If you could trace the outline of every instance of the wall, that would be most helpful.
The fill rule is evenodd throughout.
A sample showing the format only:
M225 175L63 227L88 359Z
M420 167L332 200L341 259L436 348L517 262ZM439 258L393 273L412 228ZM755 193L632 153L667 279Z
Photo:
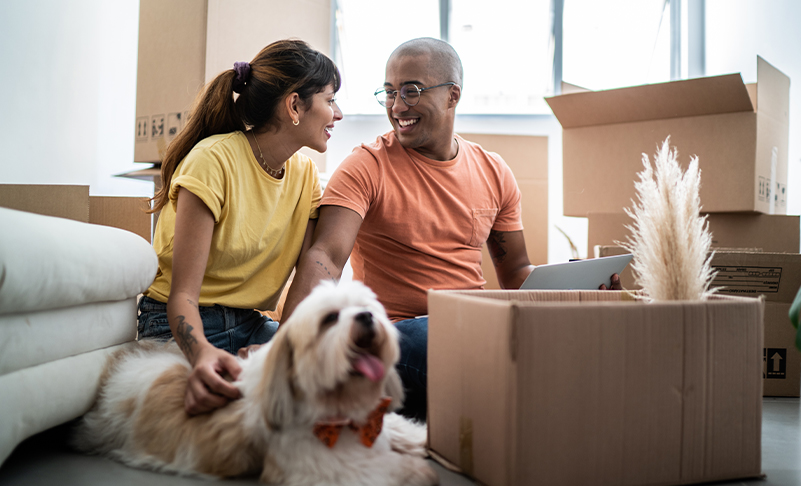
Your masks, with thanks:
M132 163L138 27L138 0L70 0L27 0L23 2L0 1L0 143L4 148L0 158L0 183L37 183L88 184L95 195L152 195L152 184L114 177L135 168Z

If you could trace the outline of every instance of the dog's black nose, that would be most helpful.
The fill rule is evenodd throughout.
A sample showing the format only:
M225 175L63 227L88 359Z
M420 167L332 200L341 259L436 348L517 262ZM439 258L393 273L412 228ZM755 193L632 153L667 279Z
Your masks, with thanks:
M362 312L354 316L354 321L357 325L353 329L354 335L353 333L354 342L357 347L366 349L371 346L376 336L376 331L372 314L369 312Z
M373 315L369 312L365 311L358 314L354 317L354 320L363 326L368 328L373 326Z

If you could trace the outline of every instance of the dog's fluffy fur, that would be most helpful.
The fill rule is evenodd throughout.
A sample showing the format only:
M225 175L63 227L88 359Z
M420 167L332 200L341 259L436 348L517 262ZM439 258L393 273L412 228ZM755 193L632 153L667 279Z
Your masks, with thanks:
M240 362L243 370L235 383L244 397L214 412L192 417L184 412L184 397L190 365L175 344L139 343L114 357L107 367L96 406L78 423L72 442L80 450L108 455L129 465L182 474L224 477L258 474L263 483L287 485L437 485L438 477L425 459L426 427L389 412L384 418L383 430L371 448L362 445L355 434L345 426L335 446L329 449L312 433L315 422L332 418L346 418L362 424L384 395L393 398L391 408L398 408L403 398L402 385L394 367L399 357L397 332L371 290L357 282L339 285L321 284L304 300L271 341Z

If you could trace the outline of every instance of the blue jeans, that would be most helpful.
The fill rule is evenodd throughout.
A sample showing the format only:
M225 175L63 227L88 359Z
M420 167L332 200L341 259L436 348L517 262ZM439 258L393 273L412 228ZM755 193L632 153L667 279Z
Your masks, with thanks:
M421 421L426 421L427 387L427 342L428 316L419 318L409 319L396 322L395 325L399 332L401 356L396 368L402 380L406 395L402 409L397 412L407 417Z
M271 339L279 327L277 322L253 309L239 309L217 305L208 307L200 306L199 310L205 336L212 345L234 354L241 348L249 345L266 343ZM167 319L167 305L154 299L143 296L139 303L138 329L139 339L148 339L167 340L173 337Z

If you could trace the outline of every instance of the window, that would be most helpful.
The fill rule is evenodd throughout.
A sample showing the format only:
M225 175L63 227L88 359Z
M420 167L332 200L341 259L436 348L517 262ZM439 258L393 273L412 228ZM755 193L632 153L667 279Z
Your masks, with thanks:
M614 2L576 1L566 0L564 4L563 29L563 81L593 90L608 89L652 83L670 81L670 19L668 3L664 0L618 0Z
M459 109L459 114L526 114L551 113L542 97L552 93L551 85L553 60L550 41L551 27L550 0L494 0L490 3L485 0L458 0L451 3L449 30L449 41L460 55L464 68L464 84Z
M450 4L448 24L449 40L461 57L465 74L459 114L525 114L550 113L542 97L550 93L552 72L550 0L494 0L490 6L485 0L455 0L450 2L437 0L411 0L401 4L382 0L336 0L335 33L337 39L334 56L343 76L343 86L338 96L340 108L347 114L385 114L372 95L384 82L385 63L392 51L402 42L418 37L440 38L440 6Z
M439 10L439 0L418 0L401 3L381 0L336 0L335 33L337 40L334 57L342 75L343 85L337 96L337 103L345 114L386 114L386 110L377 103L373 94L384 82L386 61L394 49L403 42L418 37L440 37Z

